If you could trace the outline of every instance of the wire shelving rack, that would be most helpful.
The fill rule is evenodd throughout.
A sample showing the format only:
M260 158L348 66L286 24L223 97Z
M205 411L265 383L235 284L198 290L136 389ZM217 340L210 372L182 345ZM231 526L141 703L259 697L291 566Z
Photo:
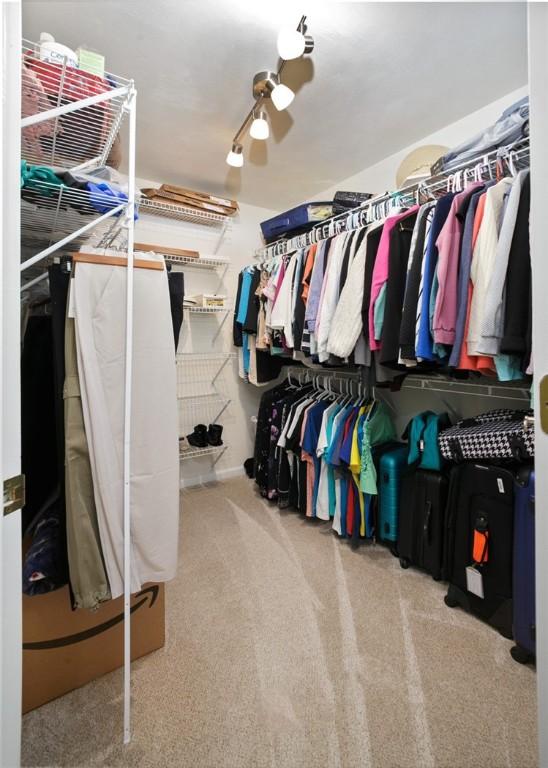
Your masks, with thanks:
M128 101L128 95L133 86L130 80L106 72L102 78L68 65L65 59L61 65L40 59L39 45L23 39L22 50L22 121L21 150L23 159L32 164L69 169L79 169L102 166L106 163L124 118Z

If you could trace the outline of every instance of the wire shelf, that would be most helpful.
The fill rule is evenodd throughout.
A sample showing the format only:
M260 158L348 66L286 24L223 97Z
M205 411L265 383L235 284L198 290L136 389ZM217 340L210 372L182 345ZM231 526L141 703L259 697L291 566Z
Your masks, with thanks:
M101 77L68 65L66 61L59 64L39 59L39 44L24 40L22 50L22 127L21 148L22 156L28 163L66 168L81 166L91 167L105 165L123 120L125 106L128 102L132 88L132 81L107 73ZM57 110L57 114L47 117L49 110Z
M222 392L216 387L216 383L229 360L233 358L233 355L182 355L178 354L176 362L177 376L177 397L182 398L203 398L214 397L223 400Z
M190 434L198 423L207 425L222 422L221 418L230 404L231 400L216 394L207 394L202 397L198 396L191 396L183 397L178 399L179 418L179 435L182 436Z
M470 174L477 170L478 178L493 177L502 161L513 164L515 168L529 166L529 140L527 136L512 145L487 152L483 157L476 157L460 165L444 171L437 175L394 191L371 198L357 207L328 218L316 224L306 233L289 238L282 238L270 244L255 250L254 257L260 259L266 259L287 254L298 249L304 248L333 236L360 228L373 221L383 219L390 214L390 205L405 206L416 204L422 193L432 198L449 190L448 183L457 176L462 180L467 180L463 173Z
M183 460L192 459L204 456L221 454L226 450L227 446L223 444L222 446L209 446L202 448L197 448L190 446L184 448L180 448L180 459Z
M139 204L141 213L155 215L202 225L216 227L223 225L230 226L231 222L230 217L216 213L170 203L151 200L145 197L140 197Z
M31 257L76 232L86 225L91 225L88 230L71 240L70 248L74 249L91 239L100 238L119 229L123 222L122 217L118 214L99 222L104 213L117 207L122 202L106 194L57 185L47 182L33 181L31 187L22 187L21 214L21 245Z
M227 260L208 258L194 258L186 256L181 256L169 254L164 254L160 251L155 251L164 256L166 263L179 264L183 264L187 266L199 269L213 270L222 268L226 268L231 264Z
M234 352L181 352L177 354L177 362L182 364L183 362L192 361L201 361L205 362L214 360L221 361L233 358L237 358L238 354Z
M183 309L196 314L207 314L226 313L230 311L230 308L226 307L208 307L188 306L184 306Z

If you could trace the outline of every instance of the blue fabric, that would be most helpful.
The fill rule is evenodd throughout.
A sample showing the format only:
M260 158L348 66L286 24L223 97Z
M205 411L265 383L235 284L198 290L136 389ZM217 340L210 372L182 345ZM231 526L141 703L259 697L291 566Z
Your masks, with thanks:
M374 525L373 510L373 496L364 492L364 502L365 508L364 512L365 516L365 534L367 538L371 538L373 534Z
M345 411L335 431L325 457L330 464L334 466L340 466L340 450L344 431L344 427L350 411L350 407L345 407Z
M430 303L432 286L438 258L438 252L436 241L447 218L455 193L448 193L437 202L431 227L425 256L423 290L421 301L421 313L418 339L416 349L416 356L426 360L434 360L433 341L430 329Z
M302 443L302 447L308 454L312 456L315 470L312 505L312 516L316 517L317 498L321 467L321 458L317 456L316 451L318 441L321 428L323 413L330 404L328 401L322 401L308 409L307 415L307 421Z
M327 460L327 453L329 449L333 435L333 424L335 417L341 410L343 406L339 406L329 415L326 427L327 447L324 453L324 458L327 468L328 494L329 514L331 518L333 518L336 510L336 488L335 471L332 465Z
M90 203L99 213L103 214L108 212L119 205L128 201L128 196L122 191L111 186L105 182L96 183L88 182L87 186L90 193L89 198ZM134 220L138 219L137 207L134 211ZM119 216L121 212L115 215Z
M499 353L494 358L498 379L501 381L509 381L520 380L524 378L524 374L521 368L521 362L518 356Z
M351 460L351 452L354 427L358 418L359 412L359 408L355 407L350 417L344 421L350 424L346 438L343 440L340 451L340 461L348 466Z
M250 354L248 342L248 333L243 331L242 335L242 339L243 345L242 343L243 365L244 373L249 375L250 365Z
M346 512L348 496L348 484L350 480L349 476L341 474L340 482L341 490L341 537L347 537L346 520Z
M252 282L252 277L251 273L248 269L244 269L242 277L242 283L240 295L240 299L236 321L237 322L243 325L246 319L247 310L250 296L250 290Z

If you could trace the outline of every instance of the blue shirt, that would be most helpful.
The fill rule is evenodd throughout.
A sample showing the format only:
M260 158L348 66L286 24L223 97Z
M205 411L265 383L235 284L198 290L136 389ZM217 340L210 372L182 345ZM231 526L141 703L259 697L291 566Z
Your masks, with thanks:
M440 198L435 207L434 214L425 255L423 289L421 300L421 313L418 338L416 349L416 356L426 360L434 360L433 341L430 329L430 301L432 288L438 257L438 252L436 241L447 218L455 193L450 193Z
M322 401L308 409L307 421L302 443L302 447L308 454L312 456L315 470L312 505L312 516L316 517L316 508L321 466L321 458L317 456L316 451L318 441L321 428L323 413L330 403L326 401Z

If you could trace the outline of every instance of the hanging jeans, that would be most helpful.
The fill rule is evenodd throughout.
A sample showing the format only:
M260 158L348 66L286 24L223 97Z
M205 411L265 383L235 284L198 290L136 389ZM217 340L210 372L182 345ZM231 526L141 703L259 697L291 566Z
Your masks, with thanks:
M131 590L137 592L146 581L167 581L175 576L177 563L179 500L178 414L176 392L176 367L173 352L173 337L167 272L136 268L134 272L134 292L131 432ZM112 598L123 594L123 465L126 297L127 270L123 267L78 263L73 277L71 311L75 317L78 365L85 429L87 435L101 544Z

